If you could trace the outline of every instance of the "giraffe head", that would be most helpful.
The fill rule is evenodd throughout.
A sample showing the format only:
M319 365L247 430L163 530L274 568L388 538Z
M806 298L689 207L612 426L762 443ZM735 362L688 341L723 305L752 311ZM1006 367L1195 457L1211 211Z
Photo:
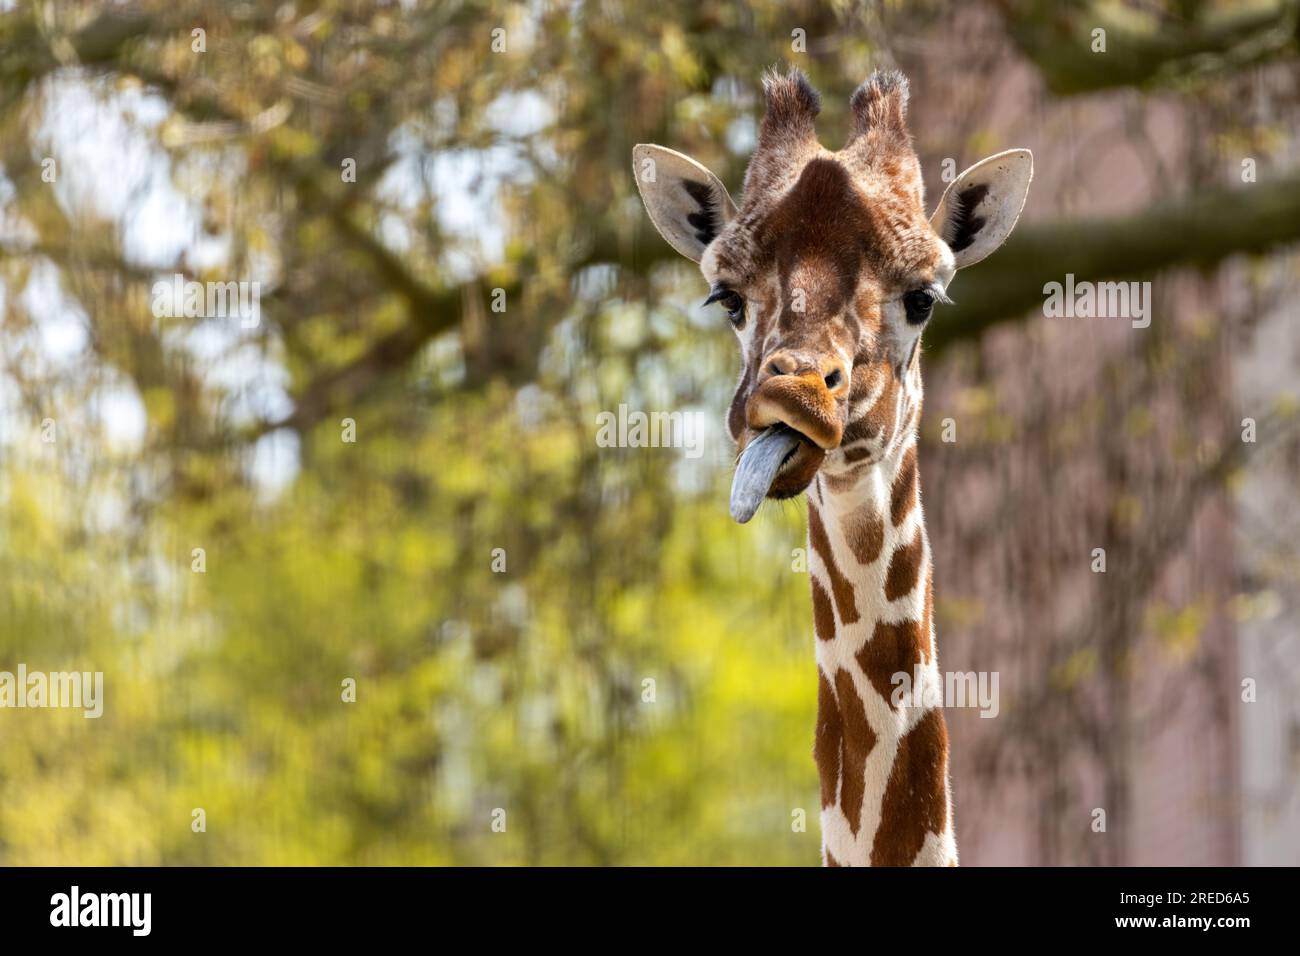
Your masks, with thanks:
M832 482L851 483L857 473L901 447L918 425L921 395L918 349L921 335L957 270L980 261L1003 243L1019 217L1032 174L1032 154L1023 148L997 154L967 169L949 185L932 217L925 214L923 181L906 123L908 84L900 72L876 72L852 94L852 133L839 153L824 149L814 131L821 98L800 71L781 76L771 72L764 79L766 107L738 208L717 176L687 156L654 144L634 147L634 171L644 203L658 231L677 251L698 263L711 291L705 304L716 303L736 332L744 365L726 422L740 452L732 511L737 520L747 521L764 496L781 499L801 493L821 469ZM749 483L750 503L736 506L741 482Z

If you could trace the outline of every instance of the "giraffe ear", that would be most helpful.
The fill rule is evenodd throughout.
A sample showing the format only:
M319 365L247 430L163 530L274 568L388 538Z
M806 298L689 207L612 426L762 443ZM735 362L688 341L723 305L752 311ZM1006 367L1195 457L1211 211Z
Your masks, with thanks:
M644 204L655 227L674 249L691 260L699 262L707 246L736 214L736 208L721 181L704 166L687 156L662 146L642 144L634 147L633 156L634 175Z
M1024 204L1033 172L1032 153L1027 149L1012 149L987 158L964 171L948 186L931 220L931 226L953 252L957 269L975 264L993 252L1006 240L1016 223Z

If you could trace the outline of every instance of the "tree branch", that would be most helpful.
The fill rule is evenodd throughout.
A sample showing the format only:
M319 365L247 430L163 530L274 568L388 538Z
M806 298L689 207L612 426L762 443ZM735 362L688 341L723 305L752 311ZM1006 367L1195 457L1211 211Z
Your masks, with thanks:
M1009 32L1023 52L1035 63L1052 93L1067 95L1125 86L1141 86L1208 69L1216 73L1262 61L1300 53L1300 0L1279 0L1266 6L1235 10L1194 22L1164 16L1144 23L1132 11L1120 14L1103 6L1083 4L1074 9L1049 0L1003 0L999 3ZM1093 29L1105 29L1106 52L1093 52Z
M1286 178L1233 190L1200 191L1177 203L1159 205L1128 216L1088 221L1067 221L1022 225L1001 250L954 281L951 293L957 304L946 308L926 332L926 348L931 352L979 335L997 322L1024 318L1026 311L1044 302L1043 286L1050 281L1063 282L1068 272L1078 279L1139 278L1167 268L1186 265L1209 266L1237 253L1257 253L1300 240L1300 172Z
M293 413L283 420L258 427L258 434L283 427L306 428L321 420L334 406L360 398L389 371L403 367L422 347L435 338L458 327L463 313L465 294L484 294L485 281L480 280L469 285L435 289L420 285L419 294L410 296L412 322L380 339L353 361L318 376L299 392ZM631 240L606 233L592 238L587 253L571 266L573 274L591 265L612 264L630 272L643 273L657 262L680 259L679 255L644 223ZM523 291L523 279L485 285L506 290L506 301L518 301ZM515 275L526 275L529 270L516 264Z

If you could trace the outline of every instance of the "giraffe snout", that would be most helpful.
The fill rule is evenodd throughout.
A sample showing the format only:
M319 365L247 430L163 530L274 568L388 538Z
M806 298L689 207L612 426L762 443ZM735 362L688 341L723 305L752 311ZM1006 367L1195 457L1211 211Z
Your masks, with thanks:
M843 423L839 408L840 401L847 396L850 376L841 359L831 355L818 355L782 348L764 358L757 380L759 384L747 403L746 420L748 425L757 430L782 422L825 451L839 446L843 433Z

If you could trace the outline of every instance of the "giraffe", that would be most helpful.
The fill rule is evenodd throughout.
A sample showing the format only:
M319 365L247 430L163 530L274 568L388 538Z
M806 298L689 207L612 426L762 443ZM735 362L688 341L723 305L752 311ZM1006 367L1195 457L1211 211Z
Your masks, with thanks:
M710 290L705 305L719 303L739 341L743 367L726 422L738 451L731 501L732 518L747 523L765 498L783 499L807 492L809 557L818 694L813 754L820 781L822 860L825 865L957 865L948 760L948 747L934 634L932 561L920 500L916 436L922 401L919 349L922 332L958 270L982 260L1004 242L1020 215L1032 175L1032 154L1024 148L1001 152L971 166L950 183L931 218L925 215L922 177L907 125L908 85L902 73L877 70L851 97L851 133L840 152L824 149L814 131L821 98L800 70L764 76L765 111L737 207L718 177L689 157L659 145L637 145L633 157L634 175L651 221L670 246L699 265Z

